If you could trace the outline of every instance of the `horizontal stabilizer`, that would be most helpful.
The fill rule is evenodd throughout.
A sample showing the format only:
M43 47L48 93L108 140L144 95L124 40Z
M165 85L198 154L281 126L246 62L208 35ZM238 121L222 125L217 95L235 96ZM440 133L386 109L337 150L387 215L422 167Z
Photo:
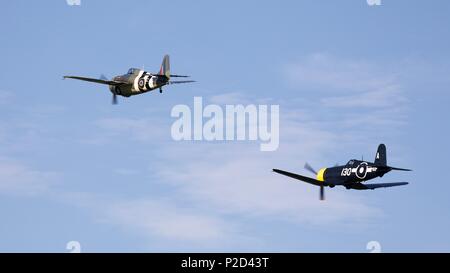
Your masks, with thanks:
M398 168L394 167L388 167L392 170L405 171L413 171L410 169Z
M380 165L376 166L379 169L389 171L393 170L402 171L412 171L411 169L399 168L388 166L378 166Z
M355 185L352 185L351 188L360 190L364 190L371 189L371 190L379 188L385 188L390 187L401 186L409 184L408 182L395 182L391 183L385 183L369 184L365 184L359 183Z
M190 80L186 80L188 81L169 81L169 84L177 84L188 83L192 83L197 81Z

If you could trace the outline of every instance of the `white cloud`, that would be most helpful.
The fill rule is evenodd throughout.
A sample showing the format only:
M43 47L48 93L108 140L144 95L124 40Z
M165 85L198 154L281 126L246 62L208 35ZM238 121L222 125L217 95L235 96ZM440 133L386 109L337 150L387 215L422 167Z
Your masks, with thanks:
M16 162L6 159L0 159L0 193L23 196L38 195L42 194L48 191L51 185L55 184L59 174L52 172L45 172L33 170L28 167Z
M385 67L381 68L371 63L359 60L340 59L325 53L316 53L303 58L299 61L288 65L286 69L288 80L297 87L320 89L323 93L332 92L337 89L341 91L352 92L368 91L376 89L382 86L388 86L393 84L396 80L395 76L387 72Z
M243 244L254 239L250 236L243 235L235 222L224 219L222 215L217 215L207 209L194 207L181 197L174 197L178 194L166 196L171 198L164 198L160 195L148 196L144 198L126 199L121 199L115 196L84 192L69 192L61 191L52 193L51 197L61 202L86 209L92 212L97 222L121 227L128 232L139 234L148 245L148 249L170 249L170 246L187 250L196 248L209 249L221 249Z
M140 173L138 170L134 169L122 168L117 168L119 169L115 169L114 172L120 175L128 176L132 175L136 175Z
M348 136L361 135L365 132L369 136L375 131L394 129L396 130L407 122L409 107L409 101L405 89L404 78L402 74L404 67L395 66L360 60L341 59L328 54L316 53L305 57L287 67L287 78L294 88L306 89L315 91L307 93L308 102L304 101L299 102L308 113L328 114L325 121L323 118L319 121L335 132L344 127ZM319 120L311 115L309 120ZM316 112L319 106L323 111Z
M107 212L108 219L127 228L136 229L145 234L159 238L168 239L171 241L175 241L179 240L202 244L209 242L210 244L219 243L228 236L226 235L233 231L230 224L219 217L215 217L198 211L184 208L176 205L176 202L170 202L158 200L145 199L143 200L138 200L119 202L108 207Z
M390 85L381 87L377 90L364 92L360 93L347 95L334 97L330 97L321 99L321 102L324 107L343 107L356 108L354 107L363 108L379 108L396 107L404 105L407 101L400 87L396 85Z
M229 92L231 93L226 93L215 95L210 97L209 100L210 103L223 105L230 104L246 104L250 103L247 97L241 93L237 92Z
M96 124L102 129L107 130L107 132L113 135L125 135L130 136L132 140L141 141L153 141L157 139L160 140L164 137L170 137L170 130L162 130L162 128L168 127L163 125L161 121L155 118L136 118L132 119L128 118L105 118L97 121Z
M0 90L0 104L5 104L9 103L12 99L13 97L13 93L12 93L8 91Z

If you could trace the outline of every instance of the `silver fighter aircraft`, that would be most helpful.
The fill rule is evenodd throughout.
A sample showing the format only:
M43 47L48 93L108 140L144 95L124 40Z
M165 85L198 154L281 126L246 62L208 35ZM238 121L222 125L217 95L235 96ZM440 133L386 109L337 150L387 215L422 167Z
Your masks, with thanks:
M100 79L91 78L75 76L64 76L64 79L68 78L109 85L109 88L113 96L112 103L117 105L117 95L128 97L148 92L157 89L162 93L162 87L166 85L195 82L190 80L178 81L172 81L170 77L180 77L184 78L190 76L178 75L170 75L170 65L169 56L165 54L159 73L155 74L147 72L143 70L135 68L130 68L127 74L114 77L113 79L109 80L104 76L102 75Z

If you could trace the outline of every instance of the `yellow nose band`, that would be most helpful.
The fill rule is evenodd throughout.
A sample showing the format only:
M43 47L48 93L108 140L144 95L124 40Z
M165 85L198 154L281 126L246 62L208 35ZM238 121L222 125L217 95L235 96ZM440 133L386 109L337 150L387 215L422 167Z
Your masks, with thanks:
M323 168L319 170L317 174L317 180L322 182L326 179L324 179L324 174L326 170L326 168Z

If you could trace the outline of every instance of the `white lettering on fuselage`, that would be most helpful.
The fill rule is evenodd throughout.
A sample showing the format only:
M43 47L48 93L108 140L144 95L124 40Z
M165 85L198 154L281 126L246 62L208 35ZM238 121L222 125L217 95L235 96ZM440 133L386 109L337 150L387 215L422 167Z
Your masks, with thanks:
M357 167L353 168L343 168L341 172L341 176L348 177L352 175L353 174L355 174L357 178L362 179L364 179L367 175L367 173L377 172L377 167L368 166L368 163L366 162L361 162Z

